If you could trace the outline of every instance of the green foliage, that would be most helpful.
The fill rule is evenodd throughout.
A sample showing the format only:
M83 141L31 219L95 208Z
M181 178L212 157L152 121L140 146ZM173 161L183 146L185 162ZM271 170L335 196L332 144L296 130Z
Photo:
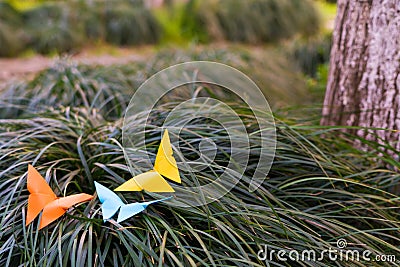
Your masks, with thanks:
M310 96L313 100L314 103L323 103L325 95L327 82L328 80L328 63L326 63L318 66L315 74L314 77L308 77L307 81L309 89L310 89Z
M150 10L144 7L142 2L134 1L120 1L111 3L106 1L80 2L44 2L24 11L22 16L11 5L0 2L0 56L14 56L26 46L41 54L72 52L79 50L87 41L105 41L117 45L129 45L152 44L159 42L163 30L159 23Z
M125 110L128 101L133 89L138 87L139 83L144 81L142 77L136 77L132 75L138 66L120 68L116 70L112 67L102 67L92 68L85 66L76 66L75 64L64 61L59 61L52 67L42 72L34 79L28 83L12 84L2 91L2 103L0 106L0 118L15 118L27 113L33 114L49 107L61 108L67 106L82 106L91 111L101 113L104 118L111 119L119 118L120 114Z
M120 45L128 45L149 44L156 43L160 40L161 34L161 28L154 16L148 9L140 7L134 8L130 6L121 4L105 9L104 19L106 35L106 41L113 44Z
M320 0L315 2L315 3L318 8L320 15L322 19L322 22L325 26L323 30L326 32L332 32L334 24L334 21L336 17L337 9L336 0L331 0L333 1L328 0L326 1Z
M11 25L18 26L22 24L22 18L20 13L11 5L5 2L0 2L0 21Z
M0 2L0 57L11 57L16 55L24 49L26 39L23 33L19 28L22 24L22 18L21 14L10 5L4 2Z
M160 42L163 44L174 44L183 45L187 44L193 40L193 34L188 34L184 32L183 28L187 28L188 24L182 23L182 19L188 16L184 16L187 6L185 3L171 3L165 2L165 6L159 7L153 10L152 11L157 20L160 24L163 34Z
M104 21L104 10L96 4L81 3L74 6L78 11L80 17L83 22L84 26L84 31L87 38L89 40L95 41L100 40L105 40L106 32Z
M399 182L400 175L380 168L374 160L375 154L367 154L353 149L342 139L337 138L336 129L315 126L291 125L278 121L278 143L275 162L269 177L255 193L248 192L248 178L246 174L235 188L221 199L208 205L189 209L170 207L162 204L149 207L147 211L119 224L114 221L102 222L99 202L97 198L88 203L79 205L45 229L38 231L37 221L28 227L24 226L28 193L26 189L26 171L28 162L34 164L50 183L58 195L67 195L80 192L94 194L93 179L113 188L130 178L121 148L121 121L108 122L99 114L83 106L79 107L51 108L23 119L5 119L0 121L0 144L2 151L0 186L2 193L0 200L0 222L2 230L0 234L0 263L12 266L22 265L101 266L197 266L264 266L263 262L257 259L257 252L265 244L276 249L315 250L319 252L334 246L337 238L345 238L351 244L363 244L362 248L371 250L374 255L385 253L398 254L399 216L395 208L400 204L398 198L384 191L389 185ZM243 117L246 126L251 133L257 129L256 123L245 107L233 104L234 110ZM200 134L204 127L202 121L194 121L184 129L184 140L195 140L189 135ZM171 109L171 105L163 105L150 119L153 125L160 124ZM145 194L132 193L120 195L128 203L148 198ZM159 139L159 132L149 131L149 149L155 152ZM227 138L218 131L210 131L211 136L217 143ZM320 262L304 262L305 266L325 266L331 263L326 259ZM190 148L193 143L187 143L184 147L188 157L195 156ZM225 153L217 152L222 162L230 160ZM354 262L339 262L339 266L353 266ZM370 266L383 266L372 261ZM252 156L250 165L258 161Z
M315 77L317 73L318 66L329 62L331 46L332 38L332 34L324 34L310 39L304 40L297 40L292 43L287 49L290 56L296 63L300 68L303 73L311 77Z
M84 25L86 34L89 39L106 41L112 44L122 46L129 45L152 44L158 42L162 35L162 29L154 15L152 10L144 7L144 4L139 1L120 1L116 2L98 1L93 2L84 2L75 4L75 10L79 10L80 17L84 21Z
M250 76L260 88L273 108L279 108L290 105L300 105L309 104L307 85L294 65L281 53L273 49L262 49L251 51L239 48L225 49L214 49L209 48L188 50L176 49L166 49L159 51L156 56L147 58L145 62L137 62L122 66L106 66L93 68L62 62L41 73L31 82L16 85L12 84L3 89L2 105L0 105L0 118L8 118L13 117L15 112L19 115L24 112L34 112L46 106L84 105L95 109L107 118L114 118L119 115L113 111L117 108L124 110L130 97L143 81L153 74L171 65L189 61L200 60L214 61L227 64L237 68ZM228 98L230 93L223 96ZM108 105L102 105L107 101ZM30 108L26 110L25 105Z
M183 13L181 19L181 24L180 26L183 37L184 35L188 39L193 39L194 41L203 43L210 40L208 35L205 22L200 14L201 12L199 6L199 1L195 0L189 0L186 5L183 9ZM215 13L214 8L210 5L210 11L206 11L209 13L205 13L211 15Z
M79 48L83 43L83 26L80 22L79 18L73 9L69 6L65 4L47 4L47 3L26 12L24 14L26 27L30 37L29 46L39 53L47 54L54 52L58 53L69 52Z
M34 7L23 11L24 21L18 20L18 12L9 5L2 3L6 7L0 13L1 38L5 40L0 43L7 48L2 49L2 54L13 56L26 46L42 54L55 53L74 52L88 41L93 42L102 41L121 46L159 43L163 39L168 41L176 38L178 43L187 41L204 42L225 40L246 43L257 43L274 42L300 35L309 36L318 31L319 19L313 4L310 0L281 1L275 0L252 0L248 1L234 0L212 0L202 1L192 0L185 4L176 4L162 10L152 10L144 7L142 1L93 1L51 2L35 3ZM21 40L21 48L13 41L17 39ZM10 36L9 31L16 31L18 36ZM5 22L9 26L2 26L1 17Z
M22 32L11 26L0 21L0 57L12 57L18 55L18 53L22 51L24 47L24 36Z
M152 74L174 64L190 61L213 61L230 65L240 70L249 76L260 88L273 108L276 108L289 105L302 105L307 104L307 86L303 79L302 75L297 71L296 66L287 59L285 55L275 49L268 48L248 50L248 49L237 47L228 49L224 48L220 49L205 48L207 49L191 49L187 50L177 49L166 49L161 51L153 58L148 59L145 73ZM224 95L227 99L230 94Z
M274 163L268 176L259 189L252 193L248 191L251 171L258 162L257 154L250 155L249 167L236 187L222 198L208 205L189 209L158 204L120 224L114 221L103 222L98 198L70 209L68 213L42 230L38 231L38 219L25 228L27 198L26 179L27 164L34 164L59 196L83 192L94 194L94 179L112 189L131 178L121 147L121 132L124 110L135 88L150 75L171 64L189 60L213 60L228 63L259 79L264 90L272 83L289 86L264 77L282 76L281 80L289 80L281 71L288 67L279 59L271 59L274 54L236 50L226 51L217 49L185 52L168 50L142 63L119 66L90 68L61 62L52 68L42 72L30 82L15 84L0 90L0 192L0 264L7 266L263 266L267 264L257 258L257 253L265 244L276 250L314 250L318 253L335 247L338 238L346 238L349 249L371 250L372 254L399 254L400 226L399 197L388 193L389 189L400 182L400 173L383 167L381 162L399 168L399 163L381 151L388 149L387 145L367 141L342 132L342 127L321 127L316 124L320 117L297 120L285 117L279 110L275 113L278 141ZM180 136L180 148L188 159L199 157L194 149L200 137L206 136L223 147L229 144L225 131L218 124L199 119L186 124ZM167 101L150 114L148 131L146 139L150 157L154 157L161 136L158 128L175 105L171 101ZM230 94L218 94L242 119L249 134L253 139L261 129L248 108L240 103L233 103ZM194 175L181 171L182 181L213 179L231 158L224 150L217 150L217 161L208 169ZM327 257L320 262L301 262L305 266L364 266L391 266L381 262L330 261ZM146 193L131 192L120 195L126 203L151 199ZM356 140L368 144L371 149L368 153L354 149L347 140ZM293 92L276 90L280 98L291 98ZM319 69L317 77L323 80L327 69ZM132 127L143 123L144 117L133 122ZM196 93L208 95L210 91L205 88ZM166 100L184 96L168 94ZM267 263L273 266L282 266L276 261ZM299 263L288 261L287 266L295 266Z
M252 0L248 1L232 0L216 0L200 1L192 0L187 3L185 15L182 20L182 29L184 34L192 35L200 41L213 40L224 40L247 43L253 43L274 42L292 37L298 34L308 36L317 32L319 28L319 19L318 14L312 2L307 0L284 1L272 0Z
M45 2L50 2L47 0L22 0L24 1L18 0L5 0L5 2L11 5L15 8L20 11L24 11L30 9L40 6L41 4Z

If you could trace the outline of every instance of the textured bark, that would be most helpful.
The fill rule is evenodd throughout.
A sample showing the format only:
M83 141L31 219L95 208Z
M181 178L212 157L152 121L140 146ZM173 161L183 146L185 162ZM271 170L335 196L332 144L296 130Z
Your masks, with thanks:
M323 111L322 125L335 125L358 126L373 128L383 128L388 130L354 130L353 133L370 140L391 144L397 151L391 153L395 159L399 161L400 140L400 16L400 0L338 0L338 12L334 29L329 76Z

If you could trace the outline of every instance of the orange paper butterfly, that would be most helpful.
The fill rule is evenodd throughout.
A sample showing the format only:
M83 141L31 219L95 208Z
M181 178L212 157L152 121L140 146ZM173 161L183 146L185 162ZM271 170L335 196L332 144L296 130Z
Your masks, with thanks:
M76 204L86 201L91 200L94 196L83 193L64 197L57 197L45 180L35 168L31 165L28 166L27 187L30 194L28 200L28 204L26 225L30 224L39 214L43 210L39 229L41 229L60 217L71 207Z

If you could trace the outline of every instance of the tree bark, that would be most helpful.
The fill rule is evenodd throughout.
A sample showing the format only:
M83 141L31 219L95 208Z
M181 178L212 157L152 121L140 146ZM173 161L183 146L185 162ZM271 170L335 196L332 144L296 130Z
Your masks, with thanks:
M400 17L400 0L338 0L338 8L333 37L329 75L323 111L322 125L341 125L366 127L370 129L349 130L350 132L368 140L376 141L382 144L388 144L394 148L390 153L395 159L399 161L400 141ZM375 130L371 128L383 128L387 130ZM357 146L365 147L359 142Z

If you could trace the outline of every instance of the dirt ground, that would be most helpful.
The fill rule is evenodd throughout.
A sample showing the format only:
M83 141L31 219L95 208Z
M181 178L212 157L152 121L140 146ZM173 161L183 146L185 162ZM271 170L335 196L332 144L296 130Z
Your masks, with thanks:
M49 67L60 58L58 57L48 57L40 55L35 55L27 58L0 58L0 84L17 79L33 77L31 76ZM126 64L130 62L145 60L146 56L152 53L151 48L142 48L138 50L121 48L115 48L111 53L107 52L95 54L88 50L85 50L77 54L68 56L67 58L79 64L96 65Z

